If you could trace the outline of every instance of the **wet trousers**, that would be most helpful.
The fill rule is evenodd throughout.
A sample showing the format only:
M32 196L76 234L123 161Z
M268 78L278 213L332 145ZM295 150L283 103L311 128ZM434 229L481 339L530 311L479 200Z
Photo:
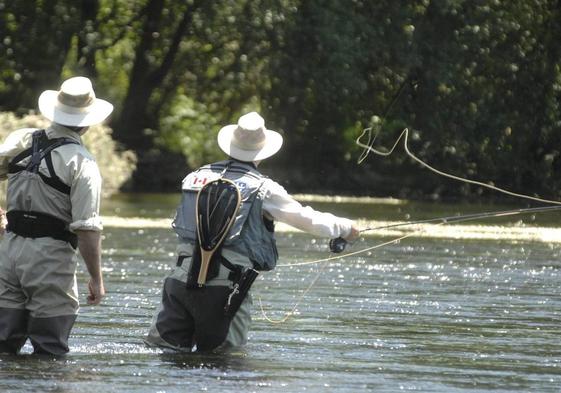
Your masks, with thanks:
M246 344L249 327L251 322L250 307L251 300L249 294L234 317L230 318L224 315L224 307L232 290L232 283L226 278L229 272L226 268L222 267L218 277L208 282L204 288L186 289L187 267L177 266L173 272L165 279L162 294L162 300L155 314L148 334L144 341L149 345L169 348L181 351L209 351L219 348L234 347Z
M29 337L35 353L61 355L68 352L68 338L78 311L77 289L75 272L76 266L75 251L65 242L49 238L30 239L7 233L0 244L0 352L17 354Z

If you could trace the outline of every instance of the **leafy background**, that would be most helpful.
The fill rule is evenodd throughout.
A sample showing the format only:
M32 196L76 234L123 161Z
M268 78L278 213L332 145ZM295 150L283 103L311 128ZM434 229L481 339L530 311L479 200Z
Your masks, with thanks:
M354 143L364 128L382 125L376 145L390 147L405 126L414 131L410 149L433 166L470 179L486 181L514 191L554 198L560 197L561 87L561 0L417 0L407 2L346 0L189 0L41 0L20 2L0 0L0 110L22 115L35 108L40 91L57 88L61 80L77 73L93 78L97 94L115 104L116 110L109 124L118 149L134 151L139 160L124 189L138 191L176 191L181 177L191 168L222 157L214 140L220 126L235 122L245 111L256 110L263 114L269 127L283 133L286 143L280 154L265 162L264 171L278 179L291 191L445 199L498 198L497 193L443 179L424 170L401 152L386 158L371 156L361 165L356 164L361 151Z

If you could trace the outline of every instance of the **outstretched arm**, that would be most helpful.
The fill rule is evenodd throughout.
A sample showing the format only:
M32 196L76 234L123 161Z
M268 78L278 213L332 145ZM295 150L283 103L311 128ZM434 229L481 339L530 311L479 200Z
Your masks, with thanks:
M330 213L318 211L308 206L303 206L291 196L287 193L285 189L277 183L271 181L268 185L268 191L263 204L263 209L269 213L274 219L283 222L301 230L318 236L334 238L342 237L349 241L352 241L359 237L359 230L354 221L346 218L336 216Z
M101 268L101 232L89 230L75 230L78 237L78 248L85 262L88 271L90 275L90 280L88 284L89 294L88 299L88 304L96 305L100 303L105 293Z

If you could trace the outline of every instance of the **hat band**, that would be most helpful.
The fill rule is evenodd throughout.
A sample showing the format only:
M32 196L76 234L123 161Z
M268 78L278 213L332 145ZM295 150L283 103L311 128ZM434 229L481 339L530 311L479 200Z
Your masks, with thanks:
M64 92L65 91L60 91L57 96L58 102L64 105L69 107L82 108L88 107L92 104L95 99L95 95L91 91L85 94L76 95L72 95Z
M266 139L265 134L262 129L249 131L238 127L234 132L232 142L232 144L241 149L250 151L262 149L266 143Z
M86 112L90 109L94 102L95 98L94 93L90 91L86 94L77 95L73 95L60 91L57 96L57 101L55 107L62 112L70 114L81 114Z
M89 108L90 109L92 105L90 105L82 107L78 107L66 105L58 101L54 107L62 112L70 114L81 114L89 112Z

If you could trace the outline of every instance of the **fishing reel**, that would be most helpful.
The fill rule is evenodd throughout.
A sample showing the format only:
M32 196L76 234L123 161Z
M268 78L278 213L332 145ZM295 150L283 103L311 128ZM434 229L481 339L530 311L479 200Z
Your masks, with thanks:
M344 238L340 237L338 237L330 240L329 245L330 251L333 253L340 253L344 251L346 247L347 243L347 242Z

